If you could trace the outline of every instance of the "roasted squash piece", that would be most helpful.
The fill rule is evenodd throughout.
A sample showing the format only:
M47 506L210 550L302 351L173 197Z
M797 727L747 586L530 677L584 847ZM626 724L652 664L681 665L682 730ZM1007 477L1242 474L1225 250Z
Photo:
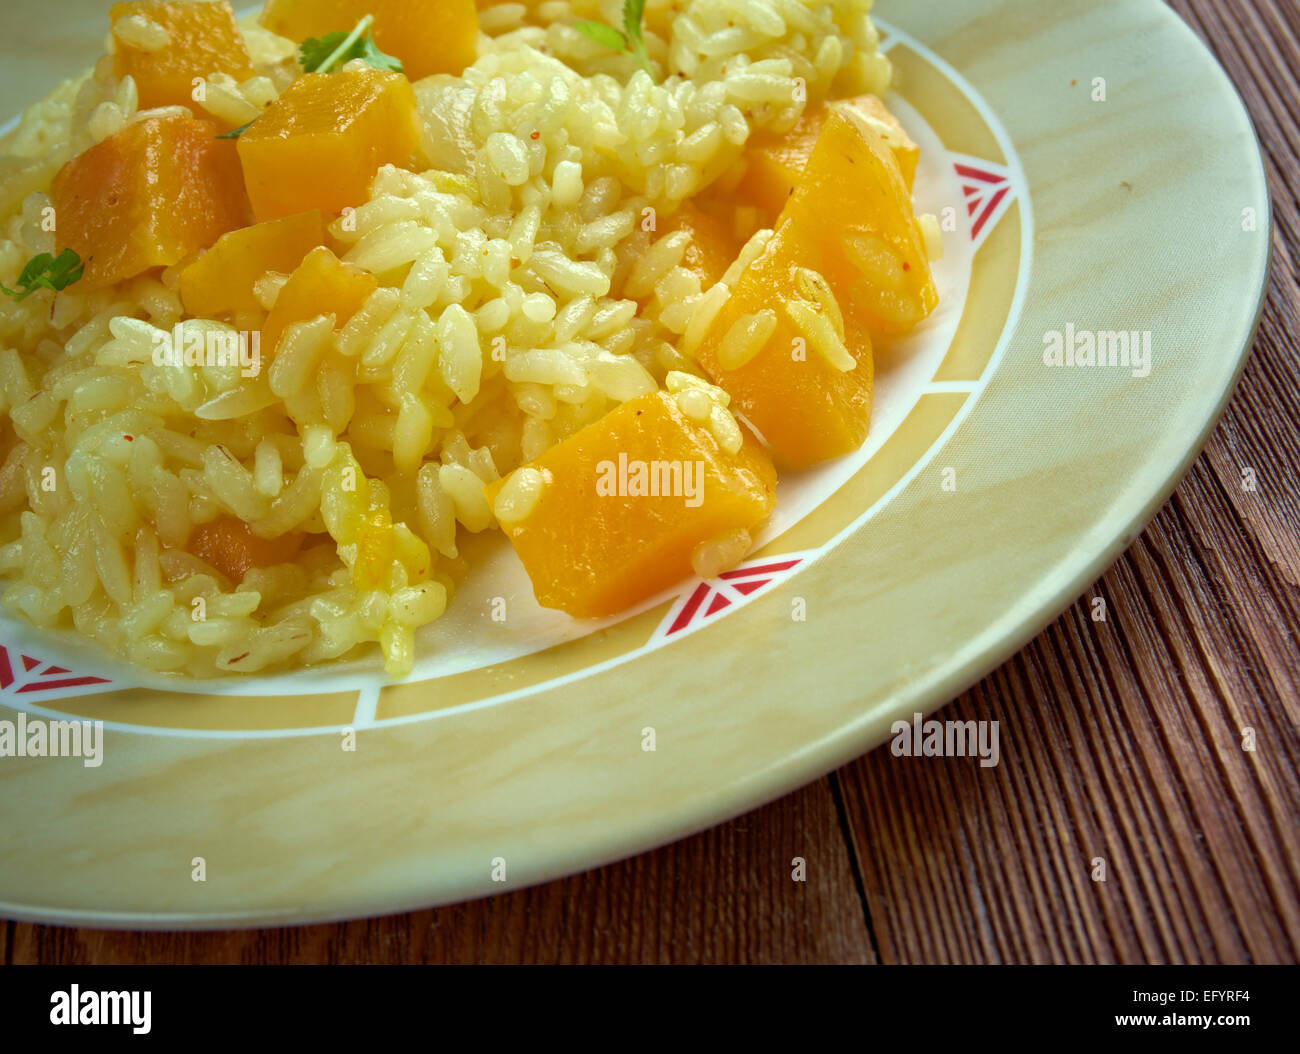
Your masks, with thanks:
M260 222L315 208L330 217L350 206L359 206L368 199L371 181L382 164L409 166L419 144L419 122L414 93L408 80L400 74L374 69L326 74L308 74L299 78L238 138L238 151L254 213Z
M851 109L830 111L798 185L780 215L775 232L757 257L742 273L696 351L699 363L764 437L781 462L798 469L860 447L869 429L874 377L872 334L901 334L928 315L938 303L922 235L914 216L911 199L890 147L865 117Z
M775 504L775 470L763 449L748 435L736 455L723 451L708 429L686 418L672 393L655 392L630 400L484 490L531 579L539 603L580 617L603 616L622 611L690 575L695 547L736 529L751 529L768 516ZM541 487L524 518L508 521L501 515L500 493L522 472Z
M309 320L323 314L334 314L337 328L342 327L360 308L379 284L375 276L357 267L339 261L328 248L322 246L309 251L281 290L262 329L261 346L263 353L269 356L274 354L284 330L293 323Z
M786 133L760 132L747 141L745 152L745 174L735 189L734 201L759 209L765 226L770 226L783 208L798 182L829 111L825 105L810 102L793 128Z
M733 407L751 421L783 464L796 469L853 451L865 440L870 420L874 369L871 339L860 319L834 300L822 274L824 259L806 232L788 222L780 225L761 254L744 270L695 354L713 381L730 394Z
M310 211L229 232L218 239L214 246L181 272L180 279L182 301L187 312L194 316L208 317L261 311L261 306L254 292L254 284L268 271L291 273L312 248L324 245L326 239L323 219L318 211Z
M273 539L267 539L257 536L249 525L236 517L226 515L193 528L187 546L188 551L218 570L233 582L240 583L250 569L271 566L291 561L300 550L305 536L300 532L292 532Z
M875 335L895 336L907 332L931 313L938 301L923 234L915 216L911 197L892 150L871 122L852 109L831 110L799 184L778 221L793 227L785 236L815 243L821 256L821 270L839 300L846 320L851 315Z
M702 287L706 288L718 282L734 260L740 248L733 234L729 220L686 200L659 231L659 238L681 229L692 237L680 264L700 277Z
M302 0L268 0L260 19L262 25L273 32L298 42L332 32L350 30L368 13L374 16L372 31L376 45L383 51L401 60L408 78L414 81L436 73L460 74L476 58L478 33L477 10L474 0Z
M879 97L873 94L866 94L854 98L835 102L830 106L852 109L861 115L882 138L893 154L909 191L913 188L916 170L919 162L920 148L911 138L896 117Z
M52 180L51 200L55 213L57 247L74 249L86 264L79 290L92 290L130 278L154 267L170 266L213 244L222 234L249 223L249 209L234 143L215 138L217 129L210 123L186 117L151 118L131 125L69 161Z
M229 2L182 2L178 0L133 0L115 4L110 11L110 20L114 28L128 18L135 24L144 19L162 32L146 27L142 33L128 22L114 36L114 66L117 77L129 75L135 79L141 109L172 105L194 106L194 79L225 72L240 82L254 76L251 59Z
M920 150L882 101L876 95L865 95L829 103L810 103L794 127L787 134L760 133L746 145L746 173L736 188L735 199L739 202L757 208L765 225L770 225L783 208L799 182L829 114L835 108L852 110L863 116L884 139L894 154L907 187L911 188Z

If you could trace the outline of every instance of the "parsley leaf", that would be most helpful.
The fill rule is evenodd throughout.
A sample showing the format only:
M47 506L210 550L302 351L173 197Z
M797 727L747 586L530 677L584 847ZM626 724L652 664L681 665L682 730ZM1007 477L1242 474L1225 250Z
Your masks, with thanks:
M642 34L642 24L645 0L624 0L623 13L624 33L630 45L631 52L643 69L650 73L649 60Z
M394 72L404 73L404 65L399 59L381 51L375 43L372 36L367 34L361 38L361 48L359 53L354 53L349 57L360 58L373 67Z
M604 23L581 19L573 23L574 28L597 43L609 49L622 52L626 50L626 42L622 32Z
M22 291L11 290L0 283L0 291L18 301L22 301L38 289L44 288L59 291L76 282L82 277L84 266L78 254L70 249L64 249L57 258L49 253L42 253L32 258L24 267L16 281Z
M360 59L375 68L402 73L404 69L401 61L380 51L368 29L374 22L374 15L365 15L350 32L339 31L304 40L298 49L300 63L307 73L326 73L354 59ZM237 139L251 126L251 122L219 135L217 139Z
M375 17L368 14L360 20L350 33L341 31L326 34L318 38L308 38L299 47L300 62L306 72L327 73L353 59L360 59L375 68L397 72L404 72L403 64L397 59L380 51L369 31Z
M582 19L574 22L573 28L602 46L633 57L641 67L653 78L653 72L643 37L642 22L645 4L645 0L624 0L622 13L623 31L599 22Z

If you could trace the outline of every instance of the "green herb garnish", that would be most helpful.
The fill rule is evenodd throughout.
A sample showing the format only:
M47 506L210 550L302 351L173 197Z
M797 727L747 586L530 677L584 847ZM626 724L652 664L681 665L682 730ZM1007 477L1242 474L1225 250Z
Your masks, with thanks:
M299 47L299 58L304 71L310 73L327 73L353 59L361 59L375 68L404 73L403 64L397 59L379 50L369 32L375 16L366 14L350 32L337 31L318 38L308 38ZM220 139L238 139L257 118L244 125L216 136Z
M622 32L604 23L581 19L574 22L574 28L599 44L612 50L623 52L627 50L627 41Z
M612 50L631 55L649 75L654 76L642 34L642 24L645 0L625 0L622 11L623 27L621 31L604 23L587 20L574 21L574 28L597 43Z
M80 279L85 268L78 254L70 249L65 249L56 257L49 253L42 253L32 258L24 267L16 281L22 291L14 291L0 284L0 291L20 302L39 289L62 290Z
M258 118L254 118L245 124L229 131L216 136L217 139L238 139L251 125Z
M308 38L299 47L300 61L305 71L311 73L325 73L353 59L360 59L375 68L397 72L404 72L402 62L378 49L369 31L375 16L368 14L361 19L351 32L333 32L318 38Z

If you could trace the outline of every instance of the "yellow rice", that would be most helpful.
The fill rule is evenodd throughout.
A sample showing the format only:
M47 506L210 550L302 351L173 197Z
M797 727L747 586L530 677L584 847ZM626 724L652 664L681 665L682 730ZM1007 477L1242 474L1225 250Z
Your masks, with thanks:
M425 173L381 168L368 200L332 224L348 260L377 274L381 287L338 333L329 315L290 328L270 368L250 379L236 363L155 366L152 349L183 317L176 268L85 295L75 287L0 304L0 598L8 610L40 626L70 628L146 668L201 676L321 663L378 643L392 675L411 670L417 630L442 614L463 572L457 535L486 530L535 501L538 480L517 473L491 509L482 488L624 401L665 386L730 449L741 434L721 392L698 378L690 353L762 239L753 240L726 280L708 289L682 264L683 237L656 235L657 219L706 187L735 178L743 144L756 129L787 130L810 99L886 89L892 74L863 0L648 0L645 19L648 54L669 74L662 83L573 29L575 17L620 22L614 0L545 0L480 6L480 57L460 78L437 76L416 85L432 129L455 120L473 152L459 152L431 134ZM0 144L0 278L10 288L27 259L56 247L45 220L50 180L68 158L141 118L134 84L105 61L29 109ZM304 530L313 541L291 563L251 570L237 587L184 548L193 527L232 514L268 537ZM243 123L260 113L293 78L293 45L248 23L245 28L257 75L242 83L214 74L204 105L228 122ZM395 524L389 568L377 588L358 588L352 574L370 515ZM136 19L117 26L134 47L162 47L156 26ZM700 568L720 567L742 540L726 537L700 550ZM220 343L235 333L220 321L188 320L190 331ZM771 320L762 317L737 336L737 355L763 340ZM263 307L271 308L285 278L268 274L256 286ZM819 341L832 359L843 346L829 324Z

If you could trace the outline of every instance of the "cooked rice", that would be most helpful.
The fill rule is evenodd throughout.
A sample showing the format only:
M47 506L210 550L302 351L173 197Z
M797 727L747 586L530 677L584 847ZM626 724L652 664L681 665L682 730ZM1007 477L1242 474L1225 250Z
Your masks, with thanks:
M789 130L808 99L886 89L892 75L864 0L648 0L645 15L646 46L662 82L573 29L575 17L620 24L618 0L480 3L481 54L461 78L432 77L416 89L441 122L462 120L472 157L430 143L434 168L419 174L385 166L374 180L371 199L331 225L350 262L375 272L381 286L337 334L328 315L291 326L269 369L249 379L238 364L154 365L154 342L183 320L177 268L83 295L75 287L0 308L0 564L4 605L41 627L69 627L149 669L207 676L324 662L378 641L393 675L411 670L415 630L440 616L462 571L456 534L494 525L483 484L510 473L494 516L519 519L539 497L541 475L517 467L624 401L662 387L675 392L685 415L708 425L727 450L742 442L725 393L700 378L689 355L770 231L753 238L723 282L706 289L682 263L684 235L656 236L656 220L707 186L737 180L742 146L756 129ZM56 247L44 218L51 178L67 159L141 118L135 86L105 61L29 109L0 145L0 280L11 287L27 259ZM193 528L230 513L268 539L303 530L311 541L291 563L251 570L237 587L184 548ZM241 84L222 74L207 79L204 108L237 125L259 115L294 76L293 44L245 23L256 75ZM122 19L115 32L121 44L150 50L166 43L147 19ZM696 554L702 572L734 558L749 542L736 536L713 540ZM770 337L776 315L748 318L737 354ZM822 317L810 343L833 361L844 344ZM226 341L235 330L217 321L187 320L187 331ZM255 289L269 311L286 279L269 273Z

